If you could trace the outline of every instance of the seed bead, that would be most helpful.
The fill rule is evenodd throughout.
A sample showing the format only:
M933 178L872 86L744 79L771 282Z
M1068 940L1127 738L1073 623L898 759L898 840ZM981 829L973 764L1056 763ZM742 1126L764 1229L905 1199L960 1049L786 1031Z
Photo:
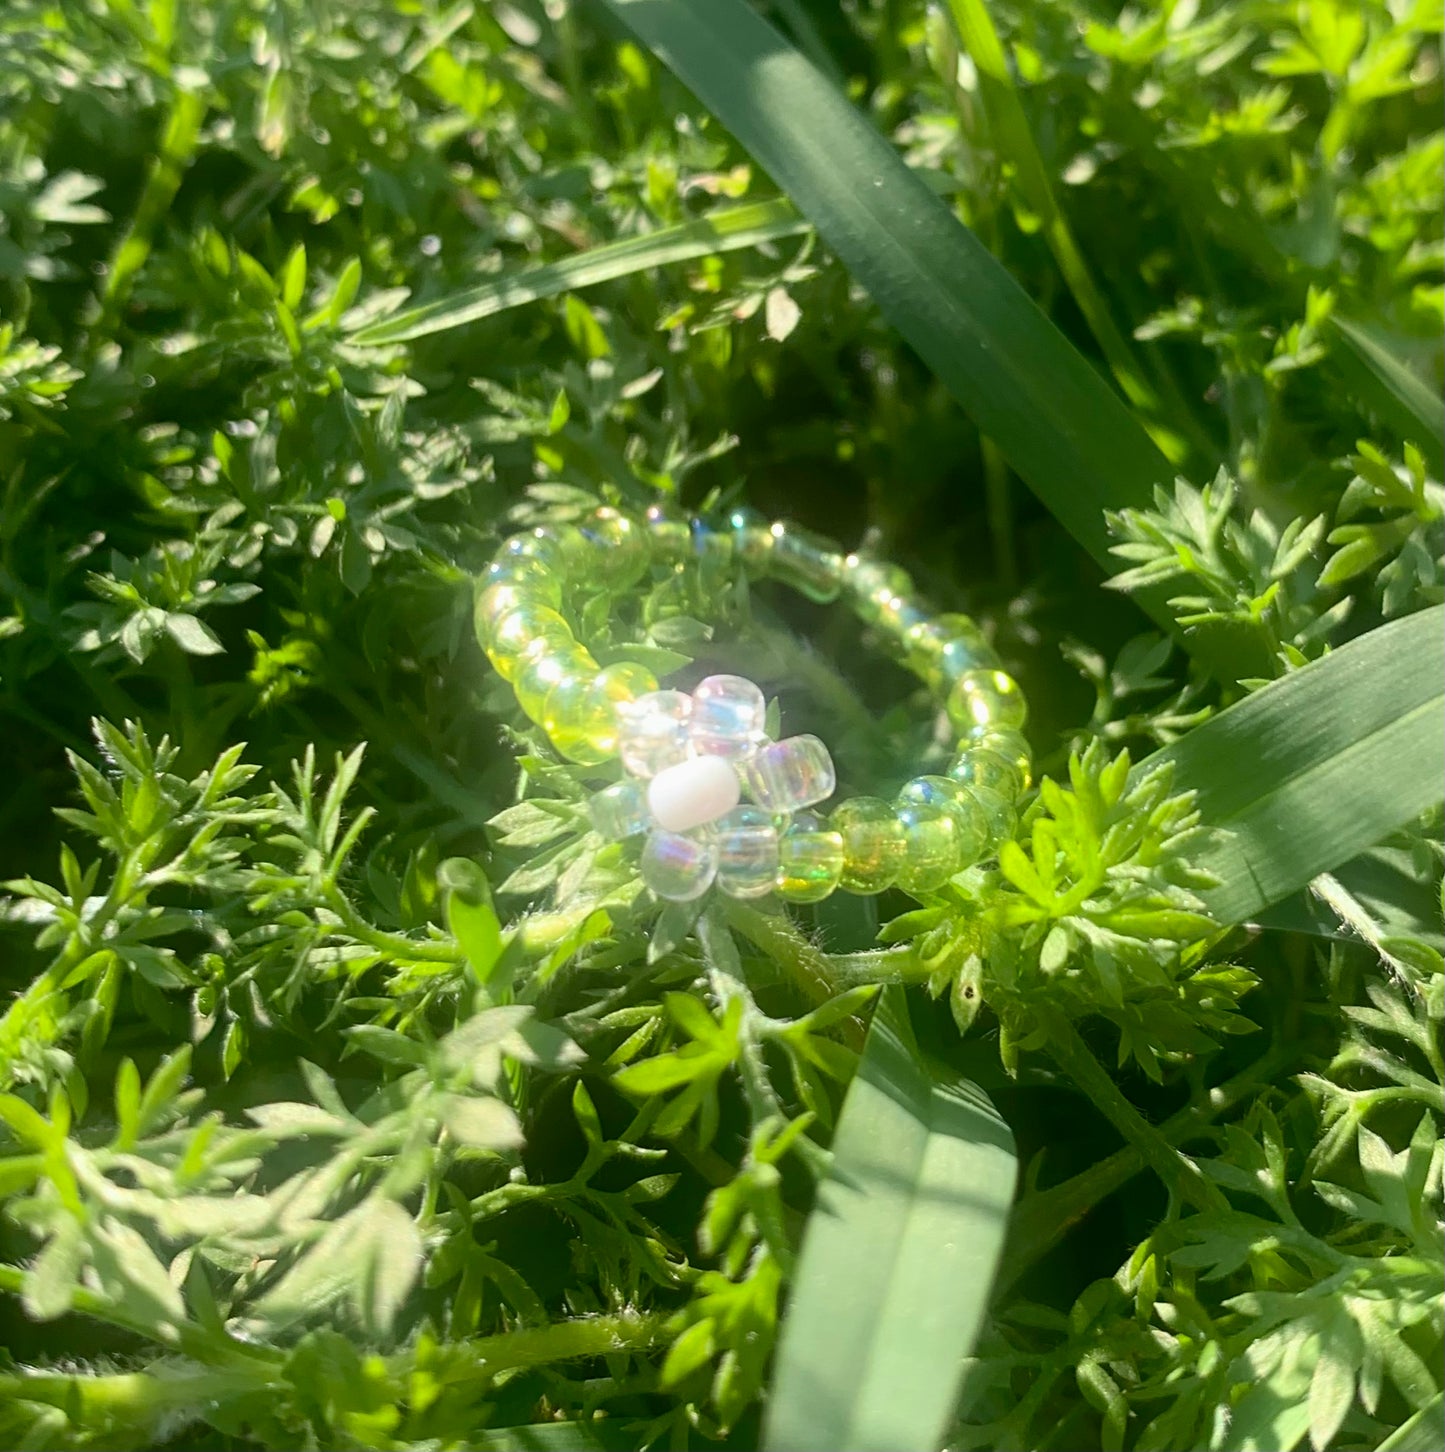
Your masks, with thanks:
M973 670L960 675L950 689L946 704L947 715L963 739L972 739L994 730L1019 730L1027 718L1027 708L1023 693L1012 677L1000 670Z
M1017 801L1024 789L1024 780L1015 764L1002 754L984 747L970 746L955 757L948 769L948 776L966 786L993 791L1012 801Z
M904 830L892 806L881 799L864 796L844 801L831 813L830 824L842 835L845 857L841 885L846 890L859 895L870 895L884 891L896 882L904 863L905 847Z
M538 641L521 657L512 683L515 695L524 713L536 723L543 724L548 699L562 682L574 679L590 681L598 671L597 663L584 648L574 642L567 646L560 647L544 639Z
M549 607L538 605L515 608L495 619L478 614L477 625L478 638L494 667L510 683L514 678L522 658L538 640L548 641L556 648L566 647L575 641L569 625L561 614Z
M609 506L602 506L579 525L582 536L591 547L588 568L597 571L597 577L614 588L624 588L634 583L646 573L649 563L649 549L645 531L630 518Z
M983 857L989 838L989 826L987 814L969 790L960 783L946 776L928 775L912 779L900 791L898 798L899 810L908 807L925 808L945 812L952 818L954 825L953 837L958 856L955 872L972 865Z
M989 751L1007 760L1019 775L1022 791L1027 791L1032 783L1032 751L1026 738L1018 730L990 730L973 739L970 744L973 748Z
M776 884L779 895L786 900L799 903L817 902L829 896L840 884L845 864L845 852L843 834L813 812L797 812L779 835L778 844L779 863Z
M766 564L768 574L816 603L825 604L836 601L843 587L846 558L823 537L798 526L785 524L780 521L771 525L768 531L770 542Z

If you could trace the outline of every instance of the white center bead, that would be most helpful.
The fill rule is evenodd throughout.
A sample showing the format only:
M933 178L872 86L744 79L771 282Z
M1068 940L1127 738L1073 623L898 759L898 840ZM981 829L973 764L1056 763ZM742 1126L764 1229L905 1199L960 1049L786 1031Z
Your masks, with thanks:
M647 783L648 805L657 824L667 832L680 833L714 822L737 806L740 800L741 788L737 773L729 761L713 756L699 756L662 769Z

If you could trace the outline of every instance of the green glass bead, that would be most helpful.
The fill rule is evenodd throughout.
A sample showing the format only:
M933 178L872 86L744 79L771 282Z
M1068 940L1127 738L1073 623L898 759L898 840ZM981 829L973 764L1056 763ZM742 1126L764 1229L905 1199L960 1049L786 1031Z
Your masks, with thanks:
M490 588L499 586L515 588L524 591L534 599L555 608L561 606L563 595L563 578L558 572L534 557L514 556L489 563L482 575L481 588L483 593Z
M735 545L731 532L714 529L703 520L695 518L691 521L691 555L702 567L719 569L729 566L734 559Z
M906 665L935 691L944 690L961 675L973 670L998 668L998 659L975 623L964 614L946 613L921 622L908 631L905 637Z
M540 527L511 537L504 541L495 558L497 563L523 558L537 561L561 577L566 575L571 562L565 538L555 527Z
M735 555L752 575L760 576L766 573L772 555L773 539L768 522L759 512L749 507L741 507L731 511L727 517L727 526L732 536Z
M591 683L589 690L589 713L585 738L587 746L603 758L617 754L619 731L618 706L632 701L659 688L656 678L645 666L632 662L619 662L601 669Z
M618 743L617 705L656 688L656 680L644 666L626 662L603 668L594 675L569 676L556 685L545 700L541 723L556 749L567 758L583 764L596 764L616 754Z
M989 836L995 844L1013 838L1018 824L1018 811L1014 800L997 791L980 786L966 788L984 814L988 824Z
M1020 732L1012 730L990 730L975 738L970 743L971 747L990 751L1002 757L1012 765L1020 778L1022 791L1027 791L1032 782L1032 750L1027 740Z
M546 606L529 606L511 611L497 619L478 624L478 637L494 668L507 681L513 681L521 659L537 640L546 640L559 649L574 643L569 624L562 615Z
M843 836L815 813L800 812L795 814L778 838L779 863L776 884L778 893L788 901L803 903L817 902L831 894L841 881L845 858Z
M845 558L827 538L801 527L779 521L769 527L770 542L766 568L770 576L816 603L824 604L834 602L842 592L845 569Z
M590 682L599 669L590 654L576 642L560 647L548 640L539 640L520 659L512 682L515 695L522 710L530 719L540 724L544 721L546 704L552 692L564 681L575 677Z
M865 625L883 628L887 621L901 618L901 612L914 594L912 578L902 568L887 562L876 561L854 554L847 557L844 563L843 586L849 597L855 612ZM913 624L921 623L923 617L920 611Z
M644 528L655 558L665 564L677 565L687 559L691 550L691 531L687 521L662 505L653 505L646 511Z
M948 769L948 776L964 785L993 791L1015 802L1024 790L1024 780L1014 763L1001 754L990 749L971 745L954 758Z
M1027 719L1027 705L1021 690L1014 679L1001 670L973 670L959 676L950 689L945 708L950 719L962 738L972 740L988 732L1002 729L1018 731Z
M929 775L913 779L900 790L897 801L901 815L904 808L917 808L946 812L954 821L954 844L958 864L951 870L956 873L981 859L988 845L989 825L987 814L970 791L957 781L945 776Z
M546 695L539 722L560 754L575 762L590 765L604 761L610 753L593 743L596 736L606 740L609 732L615 750L615 718L611 703L595 691L596 678L585 674L566 674L561 677Z
M953 810L944 807L901 802L895 809L904 834L904 859L898 875L898 886L909 892L931 891L938 888L963 867L963 854L959 838L958 820Z
M869 613L871 617L869 623L901 643L905 641L910 631L929 618L928 613L916 600L905 596L889 596L878 598L871 602Z
M542 610L557 614L548 601L541 599L529 589L510 584L493 583L478 588L474 607L474 626L479 643L486 649L500 622L507 616L519 612L533 616Z
M582 521L579 528L591 547L588 567L597 572L597 577L614 586L623 587L635 583L648 570L650 552L645 532L635 521L610 506L602 506Z
M841 884L848 891L863 895L880 893L895 883L904 864L905 844L903 827L891 805L880 799L864 796L844 801L831 814L830 823L843 837L845 860Z

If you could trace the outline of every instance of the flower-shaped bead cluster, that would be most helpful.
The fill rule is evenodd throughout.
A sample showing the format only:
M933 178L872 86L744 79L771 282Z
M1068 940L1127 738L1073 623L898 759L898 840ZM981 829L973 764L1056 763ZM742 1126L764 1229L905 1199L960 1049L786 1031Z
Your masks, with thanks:
M780 873L780 842L794 813L828 798L837 786L833 762L825 744L810 734L772 741L765 730L766 702L755 683L733 674L705 678L691 694L670 690L653 691L618 707L618 752L628 777L598 793L589 805L593 824L603 836L615 841L646 832L641 861L642 878L658 897L676 901L696 900L715 882L723 892L737 898L760 897L773 890Z

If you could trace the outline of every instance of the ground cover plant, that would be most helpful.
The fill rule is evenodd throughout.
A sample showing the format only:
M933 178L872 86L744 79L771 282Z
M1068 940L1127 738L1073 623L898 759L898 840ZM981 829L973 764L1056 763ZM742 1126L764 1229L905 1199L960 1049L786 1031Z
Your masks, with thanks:
M1441 1200L1445 649L1439 0L592 0L10 0L0 11L0 732L0 1442L22 1448L959 1448L1248 1452L1434 1448L1443 1442ZM905 565L940 608L970 612L1030 695L1035 790L999 858L919 897L660 906L641 889L634 852L596 838L584 802L607 774L560 761L489 669L473 635L473 582L504 535L606 504L722 513L744 503ZM939 750L911 685L837 614L695 564L587 599L587 638L681 681L740 668L834 750L845 789L891 792Z

